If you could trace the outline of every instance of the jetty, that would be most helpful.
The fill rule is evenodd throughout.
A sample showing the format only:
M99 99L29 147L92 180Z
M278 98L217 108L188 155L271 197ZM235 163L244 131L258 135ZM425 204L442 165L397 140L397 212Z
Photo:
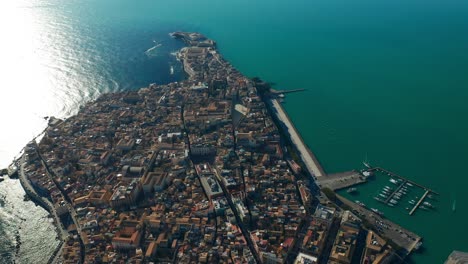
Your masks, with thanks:
M317 183L318 183L320 188L328 188L335 191L353 186L364 183L368 180L358 171L354 170L352 171L348 171L339 173L329 174L325 177L321 177L317 179Z
M393 197L406 183L406 181L402 181L402 183L398 186L396 190L391 193L388 197L387 199L386 197L385 203L387 204Z
M412 215L424 200L426 197L430 192L429 190L426 190L424 194L412 209L409 214L410 215Z
M299 89L283 90L278 90L271 88L270 91L271 94L277 94L275 95L283 94L299 92L306 91L306 89Z

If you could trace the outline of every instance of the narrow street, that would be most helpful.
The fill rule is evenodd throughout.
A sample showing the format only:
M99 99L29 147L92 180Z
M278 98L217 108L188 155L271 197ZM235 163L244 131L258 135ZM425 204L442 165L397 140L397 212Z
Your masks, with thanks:
M215 177L220 185L227 200L231 209L233 212L236 218L237 223L241 230L248 244L250 250L255 258L257 263L262 263L262 262L254 247L254 244L247 229L243 224L241 220L233 202L232 201L231 196L227 190L226 186L222 183L224 182L219 181L219 177ZM217 173L216 170L215 173Z

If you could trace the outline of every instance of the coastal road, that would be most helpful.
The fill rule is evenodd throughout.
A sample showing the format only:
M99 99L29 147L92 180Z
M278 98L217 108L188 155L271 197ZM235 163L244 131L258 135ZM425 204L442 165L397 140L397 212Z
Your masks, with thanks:
M310 174L314 176L319 177L325 176L325 172L314 155L306 145L281 105L276 99L271 99L271 103L273 108L276 112L277 117L284 125L287 129L287 131L290 135L290 139L297 149L306 167Z
M67 231L61 222L59 217L52 203L47 199L38 195L37 193L26 176L24 169L25 159L25 155L23 155L20 160L19 173L19 177L23 187L26 193L31 196L38 200L41 200L48 208L49 213L54 217L56 228L58 235L62 240L59 245L55 250L48 263L56 264L60 262L61 254L65 244L64 242L66 241L69 235Z
M61 242L60 247L58 247L54 253L54 254L51 258L49 262L49 264L57 264L61 263L61 258L63 250L66 244L65 242Z
M23 154L21 158L19 176L23 187L28 194L31 195L35 196L35 198L42 201L49 208L48 210L49 212L54 218L59 235L63 242L68 237L68 233L63 226L61 222L59 217L54 209L54 205L47 199L37 194L37 193L26 176L24 170L25 159Z

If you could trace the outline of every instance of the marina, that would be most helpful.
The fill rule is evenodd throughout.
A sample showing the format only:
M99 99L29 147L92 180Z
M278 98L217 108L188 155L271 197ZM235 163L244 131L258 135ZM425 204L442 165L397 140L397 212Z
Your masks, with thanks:
M345 189L347 194L356 195L360 192L354 186L368 182L369 179L378 172L388 176L390 176L389 183L381 188L379 192L372 197L377 201L395 209L399 208L403 203L407 203L408 205L402 207L409 211L410 216L414 214L418 208L427 211L436 208L425 199L434 199L438 193L422 185L401 176L395 173L380 167L373 167L367 162L363 162L365 169L360 171L356 170L341 173L329 174L324 177L320 177L316 180L320 188L328 188L334 191ZM422 189L414 199L408 198L410 192L417 192Z
M369 168L369 171L380 172L386 174L391 177L390 182L398 186L390 195L380 195L385 198L384 203L390 206L390 207L394 207L398 202L397 200L401 199L401 197L407 194L408 188L418 188L423 189L424 193L418 201L410 200L408 203L413 206L409 213L410 216L414 214L418 208L428 211L433 207L430 203L424 200L430 195L433 199L433 195L438 195L438 193L424 186L403 177L399 175L388 170L378 167L374 168ZM384 190L391 190L391 188L385 185Z

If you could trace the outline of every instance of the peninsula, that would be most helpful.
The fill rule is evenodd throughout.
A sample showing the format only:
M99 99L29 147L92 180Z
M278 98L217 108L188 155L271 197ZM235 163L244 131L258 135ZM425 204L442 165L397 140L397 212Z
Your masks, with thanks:
M65 120L51 118L41 141L29 143L18 161L20 180L27 193L54 216L61 242L49 263L352 263L387 263L403 258L413 250L420 237L343 198L324 196L315 183L328 177L314 155L305 144L269 86L258 79L249 79L234 68L218 53L215 42L198 33L176 32L171 34L187 44L177 55L188 76L186 80L165 85L152 84L140 90L106 94L80 108L78 114ZM392 240L389 229L407 233L407 239ZM356 173L348 174L352 179L364 177Z

